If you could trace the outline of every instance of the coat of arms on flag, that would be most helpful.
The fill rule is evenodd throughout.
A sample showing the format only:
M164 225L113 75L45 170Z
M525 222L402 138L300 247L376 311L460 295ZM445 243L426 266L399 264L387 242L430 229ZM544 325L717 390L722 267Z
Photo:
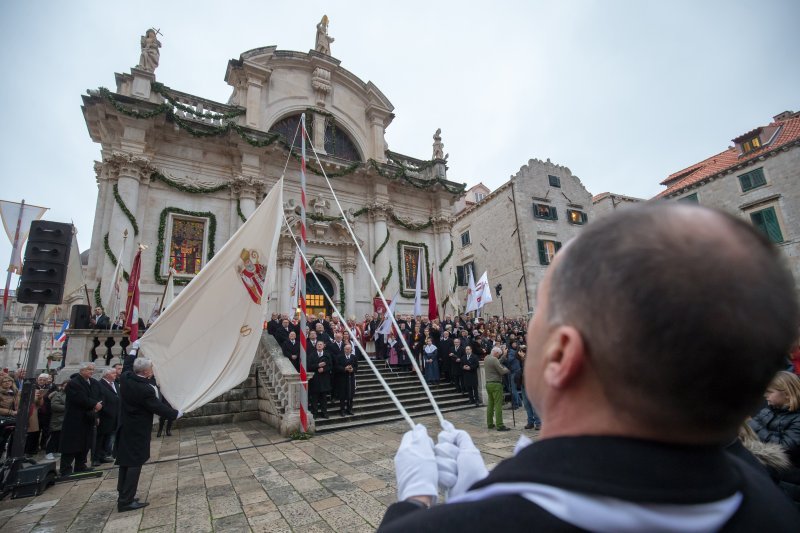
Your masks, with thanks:
M254 303L260 306L263 293L264 285L266 277L266 266L259 262L259 253L254 249L248 250L243 248L240 256L242 263L237 268L242 281L247 291Z

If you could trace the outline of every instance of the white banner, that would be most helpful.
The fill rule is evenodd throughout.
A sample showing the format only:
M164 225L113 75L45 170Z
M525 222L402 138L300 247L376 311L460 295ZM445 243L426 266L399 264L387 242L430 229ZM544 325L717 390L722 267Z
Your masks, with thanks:
M8 269L9 273L10 271L20 275L22 267L22 252L23 246L27 238L31 222L41 219L48 208L14 202L0 200L0 217L8 237L12 245L12 254ZM16 239L18 223L19 225L19 232Z
M268 294L275 288L276 252L282 218L282 179L277 182L263 202L214 257L181 292L140 340L140 354L153 360L155 376L164 395L174 408L189 413L238 385L248 377L262 332L267 306Z

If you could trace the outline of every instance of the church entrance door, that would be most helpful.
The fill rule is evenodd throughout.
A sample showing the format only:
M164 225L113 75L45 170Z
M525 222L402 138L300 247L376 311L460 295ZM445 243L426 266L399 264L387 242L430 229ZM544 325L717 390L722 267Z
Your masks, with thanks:
M322 288L324 288L325 292L333 298L334 297L333 284L324 274L318 273L317 274L323 287L321 288L312 274L307 274L306 279L306 302L307 312L315 315L322 312L329 317L332 313L332 308L325 297Z

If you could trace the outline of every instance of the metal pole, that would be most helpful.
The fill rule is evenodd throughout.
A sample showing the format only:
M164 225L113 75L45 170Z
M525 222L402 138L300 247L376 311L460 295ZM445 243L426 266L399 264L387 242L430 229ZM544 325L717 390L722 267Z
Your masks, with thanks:
M300 392L300 417L302 429L304 433L308 431L308 389L306 341L307 314L306 297L306 261L301 261L299 265L299 274L297 282L297 293L299 297L301 310L299 323L300 331L300 378L302 386ZM306 218L307 197L306 192L306 117L304 112L300 117L301 149L300 182L301 193L300 214L300 239L298 245L301 254L305 259L307 239Z
M35 379L35 372L40 353L44 315L45 311L45 304L39 303L35 314L32 333L27 356L26 378L23 385L17 412L17 418L14 436L14 441L11 454L12 458L17 459L24 457L24 450L27 436L29 412L33 397Z
M511 183L512 201L514 209L514 213L520 258L523 275L526 304L528 316L531 312L530 299L528 289L527 273L526 269L524 256L522 246L518 214L515 195L514 178L512 178Z

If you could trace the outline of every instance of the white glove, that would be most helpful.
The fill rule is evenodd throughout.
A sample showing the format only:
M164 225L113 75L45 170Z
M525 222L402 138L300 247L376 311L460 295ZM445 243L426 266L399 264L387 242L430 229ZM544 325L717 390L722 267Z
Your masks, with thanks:
M533 443L532 439L531 439L524 435L521 435L518 441L515 446L513 453L516 456L521 451L528 446Z
M468 433L462 430L456 430L452 424L446 421L443 425L443 431L439 433L438 443L435 447L436 462L439 475L439 482L443 489L449 490L448 497L454 497L463 494L475 483L489 475L479 450L475 446Z
M184 414L182 410L178 410L178 414L176 418L177 419L181 418L183 415Z
M394 459L396 472L398 501L403 501L413 496L430 496L435 504L438 492L437 486L438 480L438 474L432 439L428 435L427 430L424 425L418 424L411 430L405 433Z

